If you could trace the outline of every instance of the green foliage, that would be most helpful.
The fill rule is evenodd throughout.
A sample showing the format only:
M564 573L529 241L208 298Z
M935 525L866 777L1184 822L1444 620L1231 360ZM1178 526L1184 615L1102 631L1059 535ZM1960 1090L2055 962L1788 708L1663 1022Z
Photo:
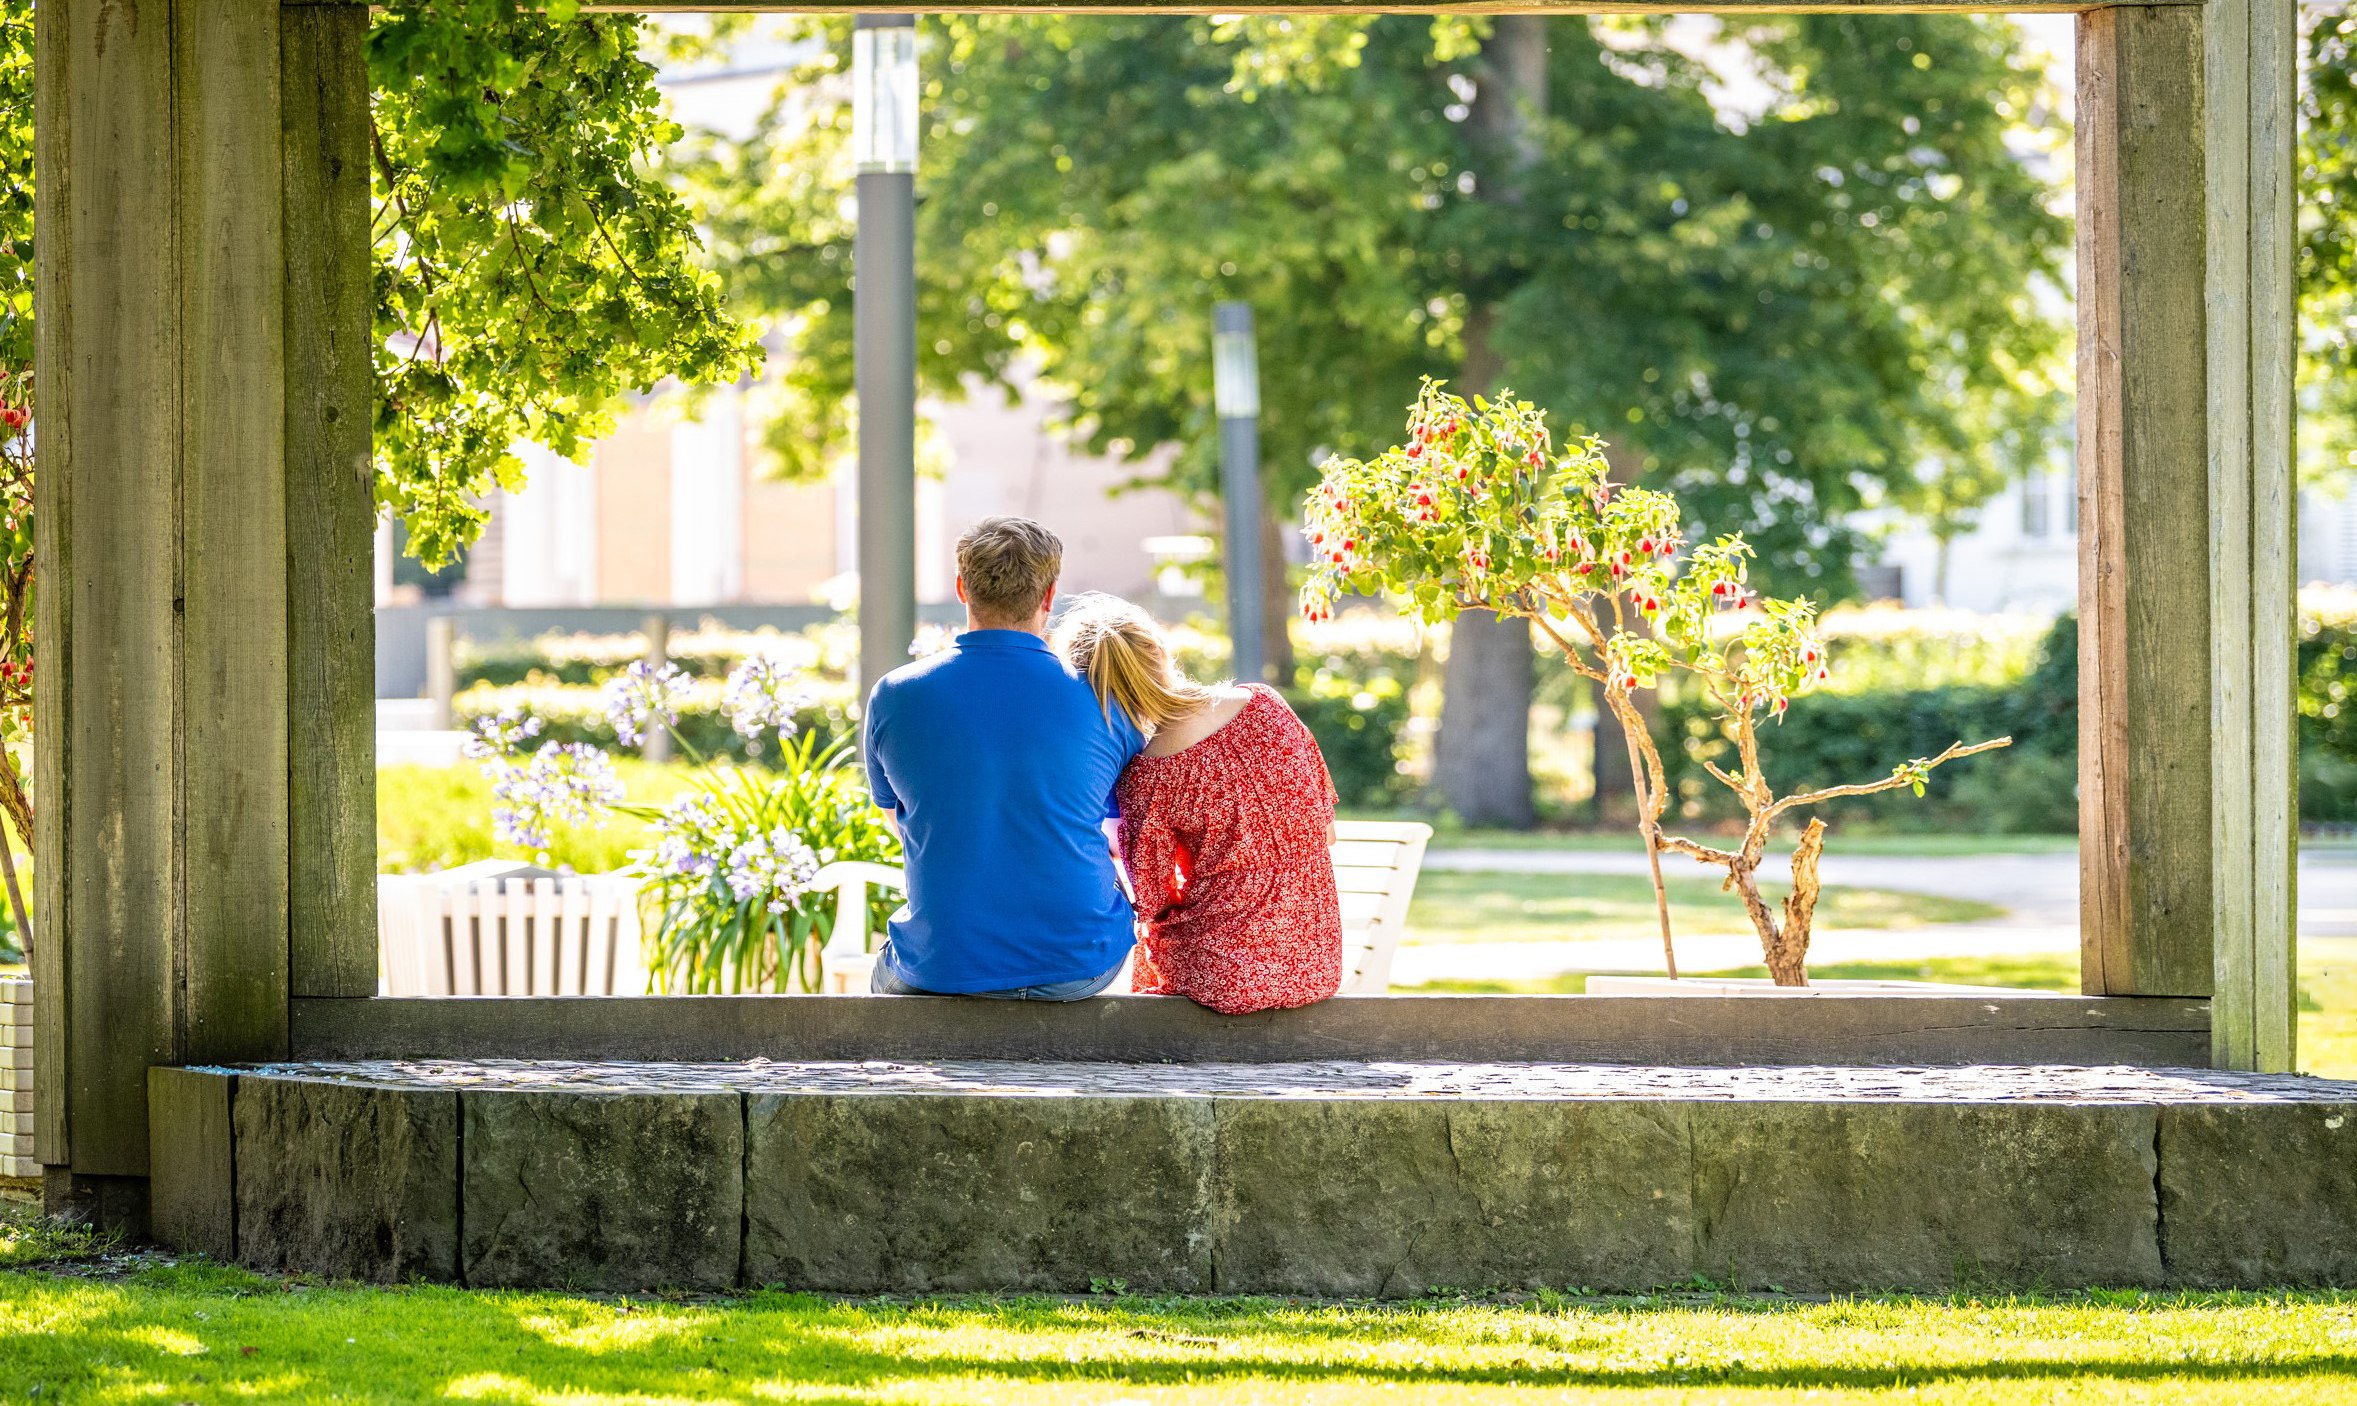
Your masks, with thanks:
M1510 208L1487 196L1464 96L1485 79L1487 20L1349 16L1219 19L953 15L924 17L925 146L919 181L919 372L928 393L956 396L973 376L1005 383L1025 352L1069 400L1070 422L1093 452L1135 455L1174 445L1167 481L1203 495L1216 484L1207 314L1215 300L1244 299L1259 311L1265 474L1273 501L1296 498L1324 453L1372 455L1397 423L1391 388L1461 367L1469 318L1493 309L1500 376L1619 441L1648 481L1674 488L1712 532L1740 530L1775 564L1771 584L1840 583L1855 545L1841 519L1870 500L1913 504L1921 464L2015 466L2042 458L2054 427L2060 331L2034 290L2058 284L2067 228L2004 137L2052 102L2003 21L1923 16L1748 16L1740 34L1774 98L1758 122L1722 122L1704 94L1712 79L1648 21L1551 20L1548 112L1530 185ZM693 178L732 292L776 321L793 346L771 444L797 472L824 467L848 434L851 245L843 88L810 83L837 68L842 22L809 23L823 50L748 142L710 141Z
M1662 492L1613 484L1600 439L1584 435L1557 451L1543 413L1525 400L1457 397L1428 378L1409 414L1407 440L1368 460L1330 458L1302 513L1314 556L1302 609L1312 622L1329 618L1335 600L1347 594L1395 596L1430 623L1476 607L1535 621L1559 646L1574 669L1603 686L1617 709L1633 690L1655 688L1673 668L1690 677L1716 712L1742 728L1763 708L1780 718L1790 697L1825 680L1829 673L1812 603L1752 597L1745 585L1754 553L1738 535L1688 548L1677 500Z
M670 993L690 994L819 988L819 951L832 930L833 894L806 887L818 867L839 859L901 864L900 843L868 796L865 780L847 766L850 750L807 733L770 767L699 767L687 789L664 807L623 806L616 809L657 827L657 844L637 858L645 881L641 899L653 916L647 937L649 966ZM899 904L898 896L871 890L870 932L876 932Z
M522 484L512 444L526 438L575 460L612 427L610 407L623 392L651 390L669 378L693 387L735 381L761 364L756 335L729 315L685 207L654 168L680 130L664 116L652 68L637 56L642 24L633 16L579 14L577 0L390 0L367 41L374 110L377 501L406 522L408 549L432 566L446 562L480 530L484 492ZM29 366L32 357L32 0L0 0L0 379Z
M1285 692L1286 700L1312 734L1322 754L1342 807L1378 810L1398 803L1406 786L1401 771L1409 712L1406 694L1398 680L1384 675L1359 681L1323 671L1304 671L1298 686Z
M605 711L601 689L593 685L565 685L534 678L515 686L477 685L453 698L454 725L464 728L511 711L540 720L542 738L552 743L581 743L607 750L621 746L613 721ZM727 715L719 684L698 680L681 702L671 730L694 754L756 763L775 746L739 735ZM795 717L798 732L834 739L855 739L858 730L851 718L849 685L826 686Z
M0 0L0 379L31 369L33 357L33 258L34 179L33 0Z
M650 166L681 133L664 115L652 67L638 57L640 23L632 16L578 15L576 1L392 0L371 31L367 52L375 96L379 500L407 521L410 551L435 566L473 538L485 517L478 498L492 488L522 485L512 444L526 438L577 461L613 424L608 407L626 390L648 391L668 377L696 385L735 381L761 363L755 337L725 312L718 279L697 267L698 237L685 208Z
M2344 7L2302 5L2304 78L2299 90L2299 239L2297 262L2301 314L2299 376L2302 401L2300 444L2305 475L2314 478L2346 480L2357 467L2357 16Z
M2305 821L2338 824L2357 823L2357 590L2323 587L2301 592L2297 648L2301 818Z
M2011 748L1949 762L1920 800L1908 788L1869 796L1831 798L1812 808L1831 824L1911 830L1997 834L2067 833L2077 829L2077 754L2076 619L2065 615L2051 628L2034 669L2019 681L1818 695L1762 735L1770 778L1781 792L1806 792L1888 772L1890 756L1930 756L1958 738L2012 736ZM1664 701L1659 741L1677 813L1694 822L1740 820L1743 809L1705 772L1704 761L1729 766L1734 749L1718 722L1715 704L1682 695Z

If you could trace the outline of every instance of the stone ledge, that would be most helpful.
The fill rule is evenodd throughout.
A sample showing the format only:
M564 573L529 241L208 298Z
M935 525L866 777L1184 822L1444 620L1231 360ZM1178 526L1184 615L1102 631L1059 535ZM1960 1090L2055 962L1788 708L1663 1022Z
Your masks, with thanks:
M1104 997L1069 1004L988 1002L946 998L809 996L382 998L298 998L292 1003L291 1050L298 1058L321 1060L442 1057L692 1061L1065 1059L1137 1063L1227 1061L1274 1063L1332 1059L1449 1062L1547 1061L1637 1065L2082 1065L2199 1066L2209 1062L2209 1004L2197 999L2083 996L2025 991L2011 994L1827 995L1806 1001L1742 996L1347 996L1296 1009L1228 1018L1176 998Z
M239 1259L329 1275L611 1289L775 1284L819 1291L1084 1290L1101 1277L1144 1291L1407 1295L1442 1286L1645 1288L1701 1275L1799 1290L2357 1284L2357 1084L2188 1069L2036 1067L1742 1069L1546 1064L1297 1063L1148 1066L1072 1062L592 1063L445 1060L320 1063L181 1073L150 1106L165 1127L181 1090L233 1089ZM462 1132L463 1154L416 1121Z

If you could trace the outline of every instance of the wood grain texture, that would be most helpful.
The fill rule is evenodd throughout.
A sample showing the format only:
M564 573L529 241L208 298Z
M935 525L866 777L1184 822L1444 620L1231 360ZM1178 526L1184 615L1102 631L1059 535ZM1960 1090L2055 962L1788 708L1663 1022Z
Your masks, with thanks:
M2295 1060L2294 896L2295 872L2294 638L2293 271L2293 84L2296 29L2290 0L2260 0L2211 12L2205 37L2209 166L2208 315L2211 445L2214 894L2216 906L2214 1061L2229 1067L2288 1070Z
M374 710L374 601L372 580L358 566L373 559L375 518L370 438L374 387L370 358L372 312L365 9L319 5L285 10L282 20L282 148L287 261L285 275L287 576L292 832L291 991L306 996L373 996L377 986Z
M63 1166L70 1161L68 1074L70 953L66 935L74 851L70 840L73 793L67 782L76 732L68 725L73 645L73 416L45 416L37 446L35 545L46 588L35 593L35 636L42 652L35 682L35 796L34 944L30 954L35 988L35 1070L39 1086L58 1092L37 1102L35 1157L46 1166ZM71 327L74 190L70 137L76 117L72 100L74 59L65 4L43 5L35 10L36 75L36 220L41 233L36 252L36 375L40 394L52 405L71 404L73 379Z
M979 1058L1258 1063L1295 1060L1552 1061L1663 1065L1798 1064L2111 1064L2198 1068L2210 1052L2207 1001L2024 994L2017 996L1818 996L1803 998L1647 996L1483 997L1342 997L1301 1009L1227 1018L1167 997L1108 997L1072 1004L830 996L297 999L293 1005L295 1059L480 1058L682 1061Z
M2254 1001L2254 1069L2285 1072L2297 1066L2296 886L2298 849L2296 695L2297 516L2295 375L2298 328L2295 262L2297 203L2295 166L2298 17L2294 0L2255 0L2252 9L2251 285L2252 487L2252 778Z
M209 0L177 11L174 28L183 361L182 366L183 755L181 772L186 916L184 1061L268 1059L285 1050L288 979L288 604L285 463L284 247L282 242L277 0Z
M2084 986L2090 993L2201 996L2211 990L2213 929L2209 488L2201 12L2189 9L2143 8L2092 13L2080 23L2078 128L2080 225L2082 949Z
M73 1172L80 1177L147 1174L146 1069L178 1061L181 1013L182 858L177 810L181 790L179 461L183 347L178 282L172 51L169 0L59 0L39 6L41 23L63 28L47 51L63 51L64 73L38 73L51 113L65 112L66 243L45 234L38 256L68 262L61 304L45 307L42 334L66 369L65 396L44 395L49 422L66 421L71 484L67 570L46 569L44 596L65 592L72 629L63 687L42 734L64 750L61 787L73 795L63 839L73 858L51 939L66 948L66 1078L43 1094L68 1100Z
M2251 241L2247 159L2250 141L2249 10L2232 4L2209 14L2204 25L2204 102L2208 425L2211 733L2213 954L2213 1056L2248 1042L2251 1014L2248 975L2253 958L2250 806L2239 802L2249 793L2252 740L2251 406L2249 313Z
M177 1250L206 1253L227 1264L235 1259L235 1191L233 1157L232 1099L236 1075L160 1066L149 1071L147 1087L153 1169L150 1181L149 1212L151 1234L160 1242Z

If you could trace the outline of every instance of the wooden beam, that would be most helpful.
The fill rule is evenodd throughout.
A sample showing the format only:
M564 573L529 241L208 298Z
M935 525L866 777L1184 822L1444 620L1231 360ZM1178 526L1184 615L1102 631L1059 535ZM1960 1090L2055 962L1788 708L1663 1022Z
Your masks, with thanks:
M1264 1062L1330 1059L1462 1062L1549 1061L1668 1065L1989 1064L2201 1065L2210 1045L2207 1002L2022 993L2017 995L1749 997L1660 996L1344 997L1300 1009L1229 1018L1168 997L1107 997L1071 1004L826 996L717 996L299 999L293 1004L294 1057L307 1060L478 1058L677 1061L923 1059L1056 1059L1129 1062Z
M2098 12L2080 21L2078 51L2079 393L2082 985L2089 994L2202 996L2212 984L2211 638L2204 231L2203 29L2199 10L2150 8Z
M35 896L30 971L35 983L35 1063L37 1083L51 1092L35 1106L35 1158L47 1167L70 1162L67 1084L71 969L66 934L73 865L71 764L74 734L70 727L50 727L35 738ZM73 376L69 327L73 204L67 198L76 113L67 96L73 89L74 52L61 4L35 11L35 122L36 222L41 232L36 261L36 362L40 394L52 407L72 404ZM35 593L35 634L41 651L35 683L35 715L46 720L68 718L73 649L72 454L76 416L45 414L37 445L35 544L47 588Z
M43 600L61 595L71 637L42 629L44 651L64 641L65 659L43 661L52 684L37 745L56 750L38 819L42 863L68 853L64 890L43 906L44 942L65 964L63 988L40 998L66 1007L62 1069L54 1054L37 1069L44 1101L64 1101L74 1173L142 1177L147 1171L146 1068L178 1061L183 1013L180 692L180 465L183 352L170 0L47 0L35 11L41 51L63 70L36 69L40 113L65 129L44 148L64 158L40 198L60 219L42 231L38 366L45 411L36 521L50 535L53 504L70 539L45 565ZM48 456L51 425L64 431L63 472Z
M2214 1061L2226 1067L2287 1071L2294 1066L2296 819L2293 365L2295 331L2293 141L2297 31L2293 0L2255 0L2210 10L2205 34L2208 324L2212 728L2213 900L2216 909Z
M290 714L284 268L278 0L45 0L36 13L40 194L38 373L43 389L37 524L43 561L37 835L43 1036L36 1049L45 1116L38 1151L57 1188L115 1186L121 1216L137 1219L150 1164L149 1067L281 1056L288 1047Z
M361 6L287 7L280 39L286 99L282 114L286 254L286 574L292 762L290 808L292 834L291 991L299 996L367 996L377 989L374 707L374 591L372 574L360 568L373 559L375 516L371 457L373 265L370 249L369 90L363 49L369 20Z
M181 478L183 747L181 771L186 954L184 1061L205 1063L269 1058L285 1050L288 947L288 604L283 343L285 251L282 241L277 0L209 0L201 7L180 6L173 20L183 329Z

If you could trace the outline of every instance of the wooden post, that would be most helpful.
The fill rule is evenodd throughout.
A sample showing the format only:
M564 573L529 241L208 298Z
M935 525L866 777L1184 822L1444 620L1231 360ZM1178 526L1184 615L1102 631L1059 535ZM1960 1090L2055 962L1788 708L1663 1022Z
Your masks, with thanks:
M282 12L285 293L288 647L292 738L290 825L292 831L291 986L294 996L373 996L377 990L374 642L374 562L376 522L371 454L373 271L370 249L369 89L363 48L369 20L362 4L288 5Z
M64 642L66 658L43 660L38 774L53 781L37 814L38 948L48 969L35 979L52 1021L62 1021L62 1046L37 1041L37 1083L62 1127L46 1119L35 1151L45 1165L69 1164L71 1175L53 1200L123 1205L97 1178L143 1178L147 1168L146 1067L178 1060L185 1022L182 792L180 515L183 345L171 7L167 0L49 0L37 8L37 120L40 130L37 371L44 396L36 511L45 564L37 634L45 650Z
M2253 0L2206 9L2208 237L2207 241L2211 526L2215 954L2212 1061L2224 1067L2288 1071L2296 1060L2296 864L2294 355L2294 143L2297 30L2294 0Z
M37 525L44 568L37 772L44 796L36 836L44 994L37 1063L44 1100L37 1148L56 1205L134 1224L144 1215L149 1066L284 1057L291 987L326 996L374 991L369 534L366 88L358 53L366 11L345 5L291 5L284 30L279 0L46 0L37 13L39 367L44 396ZM297 63L306 104L282 113L282 62Z
M2257 0L2256 6L2134 7L2092 11L2080 20L2078 56L2081 582L2082 986L2088 993L2215 997L2216 1062L2237 1067L2289 1067L2292 832L2289 76L2294 48L2288 0Z

